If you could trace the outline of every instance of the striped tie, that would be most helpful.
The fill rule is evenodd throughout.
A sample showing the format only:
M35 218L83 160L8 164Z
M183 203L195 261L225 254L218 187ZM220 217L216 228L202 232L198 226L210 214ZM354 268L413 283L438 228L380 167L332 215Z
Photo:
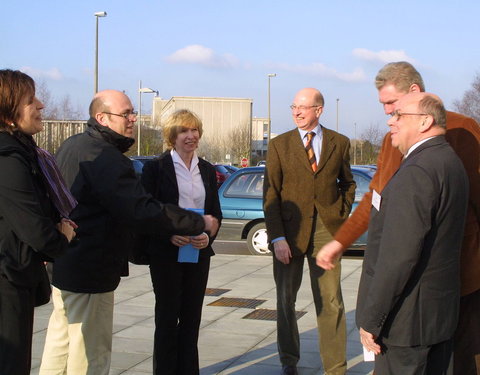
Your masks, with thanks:
M315 135L315 132L310 132L306 134L307 138L307 143L305 147L310 165L311 165L312 170L314 173L317 169L317 164L315 154L312 145L312 140Z

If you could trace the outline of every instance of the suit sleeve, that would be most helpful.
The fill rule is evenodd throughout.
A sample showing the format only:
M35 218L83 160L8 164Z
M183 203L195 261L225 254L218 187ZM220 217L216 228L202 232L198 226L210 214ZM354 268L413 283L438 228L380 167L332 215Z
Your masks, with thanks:
M279 237L285 237L285 232L282 219L281 218L281 192L283 179L282 176L282 168L276 144L273 140L269 145L268 149L264 180L263 199L264 212L266 225L268 236L270 241Z
M30 168L22 161L18 158L14 157L4 157L2 161L2 174L9 177L0 179L0 207L2 207L2 215L4 219L18 238L36 251L41 252L51 257L61 256L68 246L67 238L56 228L56 225L51 218L45 215L38 199L38 193L35 188Z
M401 187L395 190L395 198L390 200L385 206L383 229L375 269L366 269L365 272L372 278L370 289L365 301L363 318L358 322L358 326L375 335L379 335L388 315L392 310L405 288L419 261L425 237L431 228L432 218L435 205L435 198L439 193L435 191L434 184L426 171L414 165L401 169ZM384 209L383 201L380 209Z

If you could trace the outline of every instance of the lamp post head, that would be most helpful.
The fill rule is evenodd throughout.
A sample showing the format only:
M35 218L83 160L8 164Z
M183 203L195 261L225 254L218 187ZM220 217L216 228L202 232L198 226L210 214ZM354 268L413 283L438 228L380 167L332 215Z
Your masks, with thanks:
M271 77L276 77L276 73L272 73L268 74L269 79Z
M107 16L107 12L103 11L101 12L96 12L95 11L94 16L99 17L105 17Z
M156 93L158 96L158 91L154 90L150 88L144 87L146 88L139 88L139 93Z

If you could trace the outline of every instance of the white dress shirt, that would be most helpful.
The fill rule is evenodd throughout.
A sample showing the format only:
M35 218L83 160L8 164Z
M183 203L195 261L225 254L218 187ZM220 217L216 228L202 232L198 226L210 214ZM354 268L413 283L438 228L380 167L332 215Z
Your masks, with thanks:
M191 162L190 169L188 169L184 162L176 151L172 148L171 152L178 186L179 200L179 206L182 208L189 208L204 209L206 192L198 165L199 161L197 154L195 152Z

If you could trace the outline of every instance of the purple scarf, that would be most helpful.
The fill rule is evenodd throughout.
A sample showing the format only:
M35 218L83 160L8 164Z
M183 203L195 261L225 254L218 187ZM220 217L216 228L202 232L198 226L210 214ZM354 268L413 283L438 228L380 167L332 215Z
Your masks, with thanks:
M54 157L47 151L35 145L35 149L38 157L38 162L45 179L50 198L62 217L67 218L68 219L71 212L76 206L78 203L70 192L56 164Z

